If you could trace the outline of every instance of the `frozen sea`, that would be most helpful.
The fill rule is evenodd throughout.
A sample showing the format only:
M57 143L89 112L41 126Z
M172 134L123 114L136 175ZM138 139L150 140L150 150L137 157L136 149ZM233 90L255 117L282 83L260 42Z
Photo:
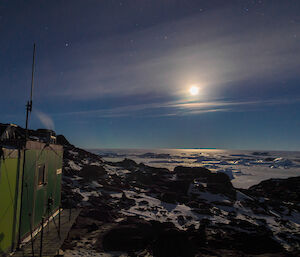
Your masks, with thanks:
M258 151L211 149L87 149L103 157L104 160L113 162L120 161L126 158L132 159L138 163L143 163L150 166L167 168L171 171L177 166L184 166L197 167L195 166L205 167L213 171L226 173L231 179L234 186L238 188L247 188L264 180L272 178L284 178L300 176L300 151Z

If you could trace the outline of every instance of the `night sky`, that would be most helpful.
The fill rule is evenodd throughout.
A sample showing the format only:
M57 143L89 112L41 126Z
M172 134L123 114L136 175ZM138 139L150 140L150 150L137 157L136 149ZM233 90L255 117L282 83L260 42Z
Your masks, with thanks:
M34 1L0 0L0 122L25 126L25 105L29 96L33 42L37 45L33 111L30 122L30 128L47 127L65 135L73 144L88 148L214 148L265 150L300 150L300 0L288 0L217 1L171 0L68 0ZM193 85L200 91L193 96L189 91Z

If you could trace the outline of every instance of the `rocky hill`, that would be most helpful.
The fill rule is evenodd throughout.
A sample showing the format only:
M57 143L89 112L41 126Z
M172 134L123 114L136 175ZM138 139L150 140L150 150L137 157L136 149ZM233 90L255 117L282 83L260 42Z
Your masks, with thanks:
M105 162L99 156L73 146L64 137L59 136L58 141L64 145L63 194L63 203L65 207L82 208L82 212L63 247L66 256L220 256L300 256L300 230L299 177L286 179L275 179L264 181L259 184L248 189L238 189L233 187L228 176L223 173L215 173L205 168L176 167L172 172L164 168L156 168L137 163L132 160L126 159L120 162Z

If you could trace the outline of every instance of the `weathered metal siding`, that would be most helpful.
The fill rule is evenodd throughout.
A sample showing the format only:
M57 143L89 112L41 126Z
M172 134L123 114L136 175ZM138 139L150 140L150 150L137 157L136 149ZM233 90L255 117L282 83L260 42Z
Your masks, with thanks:
M47 183L39 186L38 183L38 166L41 165L45 165L46 178L47 176L47 169L49 164L47 160L48 159L47 157L48 153L47 148L43 148L42 150L35 150L37 151L37 155L36 166L35 171L33 172L35 175L35 179L33 187L34 189L34 199L33 214L34 212L33 219L33 226L36 227L40 225L43 216L47 217L46 216L47 200L47 196L46 194L48 185Z
M43 143L35 142L27 142L26 158L24 176L24 187L23 200L21 230L21 238L30 234L30 225L32 230L33 230L40 225L43 216L46 218L56 210L59 208L61 195L61 174L57 174L57 170L62 168L62 162L63 150L62 146L54 145L47 146ZM38 165L45 165L46 183L42 185L38 185ZM50 197L53 201L54 204L48 205Z
M61 201L61 189L62 163L63 153L62 148L57 147L50 150L48 150L48 155L47 153L48 161L48 177L47 198L51 198L53 199L53 203L51 206L51 211L54 211L58 209L60 205Z
M26 154L25 167L24 175L23 190L22 205L21 216L22 214L21 225L21 238L30 232L30 227L32 223L32 219L34 207L35 198L34 195L35 188L34 186L35 182L35 178L36 162L38 151L36 150L26 150Z
M17 245L19 229L20 228L21 239L30 234L30 229L34 230L41 224L42 216L48 217L48 215L53 213L59 208L61 199L61 175L63 152L62 146L54 145L47 146L44 143L29 141L26 146L26 157L24 173L22 205L21 211L21 198L23 158L23 149L4 149L4 158L0 158L0 256L12 250ZM45 171L46 179L44 184L38 186L38 166L45 164ZM53 203L48 206L49 198L53 199ZM21 226L19 224L21 214Z
M17 240L19 225L20 206L21 200L21 176L22 158L21 151L17 149L3 149L4 153L3 157L0 161L0 255L11 250L14 246L16 244Z

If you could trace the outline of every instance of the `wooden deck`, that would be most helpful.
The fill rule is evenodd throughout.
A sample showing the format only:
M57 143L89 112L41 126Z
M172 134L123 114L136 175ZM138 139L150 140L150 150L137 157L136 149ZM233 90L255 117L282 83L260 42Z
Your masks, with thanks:
M32 245L31 241L30 241L20 249L16 251L13 255L13 257L37 257L41 256L46 257L51 257L56 256L61 246L68 235L69 231L76 220L81 210L79 209L72 209L71 214L69 209L64 209L61 213L60 237L58 232L59 220L59 215L56 215L54 219L50 221L48 225L44 227L43 232L43 237L42 252L40 251L41 239L41 231L34 237L34 255L32 252Z

